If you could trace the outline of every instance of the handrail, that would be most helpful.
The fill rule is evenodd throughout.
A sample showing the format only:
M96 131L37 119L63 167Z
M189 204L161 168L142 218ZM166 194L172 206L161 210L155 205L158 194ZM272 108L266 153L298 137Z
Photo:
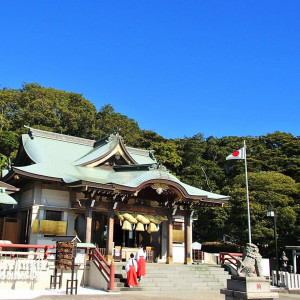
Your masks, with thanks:
M100 270L104 270L104 271L109 277L109 269L110 265L109 264L104 257L97 248L96 248L92 250L92 258L98 262L98 269Z
M243 260L241 259L243 254L241 253L234 253L224 252L220 252L220 263L224 265L227 260L230 264L233 264L236 268L237 266L237 262Z
M2 250L2 248L16 248L31 249L31 248L35 249L35 252L38 252L38 249L44 249L44 260L47 260L49 254L48 250L56 248L56 246L52 245L46 245L22 244L4 244L0 243L0 250ZM11 256L12 260L14 258L14 254L12 254ZM20 255L22 255L21 253Z
M101 271L103 270L109 278L109 290L114 290L114 285L115 267L113 261L112 262L110 265L107 260L105 258L97 248L93 249L90 249L89 254L89 259L95 260L98 263L96 264L99 271Z

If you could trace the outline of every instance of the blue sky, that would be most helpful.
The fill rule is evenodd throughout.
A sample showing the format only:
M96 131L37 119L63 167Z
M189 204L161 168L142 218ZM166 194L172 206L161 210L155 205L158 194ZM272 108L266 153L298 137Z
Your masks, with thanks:
M270 1L249 1L165 0L82 1L68 0L10 1L0 0L0 58L0 87L21 88L23 82L36 82L43 86L79 93L92 102L98 110L105 104L111 104L115 110L137 121L141 129L153 130L166 138L189 137L201 132L206 136L256 136L279 131L300 135L300 0Z

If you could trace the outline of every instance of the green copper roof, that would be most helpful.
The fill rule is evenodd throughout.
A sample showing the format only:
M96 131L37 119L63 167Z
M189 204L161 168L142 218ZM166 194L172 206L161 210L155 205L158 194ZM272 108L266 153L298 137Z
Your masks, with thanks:
M29 157L33 160L34 164L22 167L13 167L13 169L29 174L46 177L50 177L56 180L61 180L68 184L83 181L109 185L118 185L130 188L137 188L141 185L146 182L163 180L179 185L191 196L201 196L217 200L227 200L229 197L208 192L183 183L167 171L164 167L159 168L151 151L127 147L118 136L111 136L98 142L91 140L83 139L32 129L30 133L22 136L24 148ZM118 142L126 155L131 157L131 161L137 162L137 164L123 166L116 166L116 168L87 167L83 165L104 157L109 157L110 151L116 147Z
M79 165L87 163L93 161L98 158L103 156L104 155L112 149L118 144L118 139L112 139L112 140L108 142L108 143L93 149L83 157L79 159L74 162L75 165Z
M28 155L35 163L59 161L66 162L73 162L87 153L93 149L92 147L84 144L80 144L69 141L60 140L36 136L32 139L28 134L22 136L23 145Z
M7 194L6 195L5 188L0 188L0 204L11 205L16 205L17 203L17 201L13 198Z
M22 134L22 140L24 148L29 157L36 163L47 162L53 162L55 159L63 162L71 162L75 165L80 165L90 161L94 160L103 155L113 148L118 143L119 139L112 136L105 138L99 147L93 147L98 143L94 140L83 139L65 135L42 131L30 128L31 134ZM150 164L157 161L153 158L151 158L151 151L147 150L142 150L129 147L126 147L127 151L138 164L143 164L147 163Z

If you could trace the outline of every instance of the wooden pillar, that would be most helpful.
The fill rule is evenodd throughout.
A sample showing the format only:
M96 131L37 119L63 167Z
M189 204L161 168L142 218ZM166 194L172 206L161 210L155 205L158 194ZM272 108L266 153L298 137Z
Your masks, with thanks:
M184 236L185 252L185 256L184 263L187 264L191 263L192 261L192 251L191 246L192 242L191 229L191 211L186 211L184 217Z
M126 239L125 233L126 234L125 230L122 230L122 247L125 247L126 245L125 240L126 242L125 238Z
M137 240L138 236L138 231L134 230L133 235L134 233L134 248L137 248L139 243L138 242Z
M75 212L69 210L69 211L65 213L67 213L67 235L74 235L75 221ZM74 203L76 203L76 192L75 190L71 190L69 193L69 203L70 207L74 208Z
M91 243L92 225L92 207L90 205L89 201L87 201L87 204L85 212L86 230L85 242L87 243Z
M169 213L168 216L168 226L167 243L167 256L166 263L169 264L173 262L173 218L172 213Z
M113 245L114 227L114 211L113 209L109 209L107 219L107 238L106 249L107 251L106 258L109 263L113 258Z

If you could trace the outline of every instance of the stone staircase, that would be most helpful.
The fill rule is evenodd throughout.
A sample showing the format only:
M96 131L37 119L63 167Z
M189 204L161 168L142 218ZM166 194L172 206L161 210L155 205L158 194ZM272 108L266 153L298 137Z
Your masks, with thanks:
M161 263L146 264L146 276L138 283L138 287L131 289L126 286L126 271L123 269L124 263L116 263L115 268L115 287L114 291L181 291L185 290L190 291L220 290L222 288L226 287L227 279L230 278L229 274L221 266L215 265L206 265L208 264L196 265L170 264L159 264Z

